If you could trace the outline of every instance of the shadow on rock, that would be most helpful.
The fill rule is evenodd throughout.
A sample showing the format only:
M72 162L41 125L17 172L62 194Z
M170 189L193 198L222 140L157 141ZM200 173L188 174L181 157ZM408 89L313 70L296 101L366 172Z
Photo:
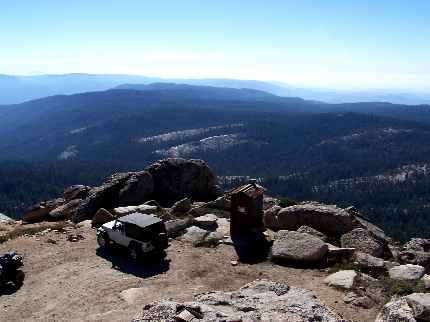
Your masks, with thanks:
M138 260L139 261L134 261L126 256L122 250L116 249L112 249L108 251L104 249L99 248L96 252L97 255L111 262L112 264L112 268L120 271L124 273L131 274L137 277L146 278L162 274L168 271L170 267L170 260L166 258L166 253L156 256L145 256Z

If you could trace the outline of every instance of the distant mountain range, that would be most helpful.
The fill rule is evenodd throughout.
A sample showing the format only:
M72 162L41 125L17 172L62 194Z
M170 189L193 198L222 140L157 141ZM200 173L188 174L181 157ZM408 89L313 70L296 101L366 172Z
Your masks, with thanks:
M152 77L129 75L89 74L77 74L71 74L24 76L0 75L0 104L14 104L49 96L107 90L125 84L173 83L204 86L226 87L239 89L246 88L264 91L275 95L287 97L299 97L309 100L316 100L331 103L354 102L386 102L402 104L430 104L430 94L417 94L383 91L352 91L323 89L301 88L278 82L268 82L253 80L221 79L212 78L204 79L165 79Z
M57 95L13 105L5 105L0 108L0 206L0 212L16 214L31 202L57 194L67 184L94 184L105 175L117 171L139 170L155 160L171 157L198 158L206 160L215 171L227 181L236 183L247 177L261 178L271 194L302 200L318 200L346 205L355 204L384 229L399 238L420 235L430 237L427 210L430 206L430 173L427 169L430 158L430 105L413 106L377 102L333 104L299 98L282 97L257 89L245 89L172 83L134 84L127 83L110 90L68 95Z

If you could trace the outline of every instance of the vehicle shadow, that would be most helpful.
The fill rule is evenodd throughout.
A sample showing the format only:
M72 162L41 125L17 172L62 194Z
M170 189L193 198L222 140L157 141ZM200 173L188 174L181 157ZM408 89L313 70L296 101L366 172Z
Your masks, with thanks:
M22 286L16 286L12 284L5 284L7 285L0 286L0 297L4 295L11 295L18 291Z
M97 255L111 262L112 264L112 268L120 271L127 274L131 274L137 277L144 278L152 277L157 275L162 274L168 271L170 267L170 260L162 256L146 256L142 258L137 261L134 261L125 255L123 250L114 248L108 250L100 248L95 251Z

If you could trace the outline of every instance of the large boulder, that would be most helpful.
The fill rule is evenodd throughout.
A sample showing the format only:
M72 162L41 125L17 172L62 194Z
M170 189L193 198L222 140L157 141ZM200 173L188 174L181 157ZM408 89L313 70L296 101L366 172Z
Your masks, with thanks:
M92 219L91 224L94 227L99 227L102 225L115 219L115 218L110 212L103 208L100 208L96 213Z
M163 206L170 206L178 200L188 197L193 200L202 201L207 201L215 199L221 195L221 190L217 183L216 177L204 161L200 160L187 160L186 159L169 159L158 161L145 169L152 175L154 183L154 189L153 198L160 202Z
M309 234L321 239L322 240L326 242L328 238L322 233L311 227L307 226L302 226L296 231Z
M65 189L63 193L63 198L64 198L66 202L68 202L75 199L84 199L88 196L89 192L91 189L91 187L83 185L74 185Z
M256 280L233 292L211 292L196 296L194 302L180 303L169 300L161 300L145 306L141 314L132 322L157 321L173 321L180 320L177 315L190 316L195 316L194 320L204 322L239 321L261 321L282 322L286 321L303 322L315 321L326 322L338 322L345 321L331 309L323 304L311 291L266 280Z
M213 214L208 214L194 218L194 225L201 228L205 229L209 229L209 230L217 227L217 223L218 217Z
M76 214L72 218L73 222L78 222L82 221L86 219L91 219L100 208L104 208L109 210L114 208L118 206L119 202L119 193L131 175L131 173L116 173L106 178L102 184L103 185L91 189L88 196L77 209Z
M81 199L73 199L49 212L49 218L53 220L58 220L69 219L73 217L83 200Z
M167 234L170 237L175 237L179 235L186 229L191 226L193 222L193 218L186 218L182 219L176 219L170 220L165 223Z
M131 174L128 178L124 185L119 192L118 206L126 206L139 205L148 200L151 199L154 188L154 184L152 176L148 171L139 171Z
M322 260L328 251L328 246L320 239L314 236L304 233L282 230L277 233L276 238L273 244L271 258L274 261L310 262L317 262Z
M343 209L333 205L327 205L315 202L311 202L287 207L279 210L273 207L265 212L265 221L266 227L275 230L296 230L302 226L309 226L329 236L339 236L348 232L356 228L364 228L364 220L358 219L356 215Z
M375 257L369 254L361 252L355 252L353 257L354 263L356 266L365 271L381 271L385 270L386 267L385 262L383 259Z
M159 209L157 206L147 205L148 204L143 204L138 206L134 206L118 207L113 209L113 214L118 217L120 217L137 212L143 214L156 214Z
M361 228L357 228L341 236L341 246L347 248L354 248L358 251L369 254L376 257L382 257L384 253L384 243L380 240L376 239L368 230Z
M50 212L60 206L64 204L65 200L63 198L59 198L53 200L41 202L35 205L34 205L26 210L23 216L23 221L31 223L35 222L39 222L48 219L49 215Z
M400 280L417 280L424 276L425 272L425 268L421 266L417 265L407 264L406 265L402 265L396 266L390 269L389 270L389 275L391 279Z
M327 277L324 281L324 282L330 286L336 287L344 289L349 289L353 288L355 282L358 275L354 270L343 270L332 274Z

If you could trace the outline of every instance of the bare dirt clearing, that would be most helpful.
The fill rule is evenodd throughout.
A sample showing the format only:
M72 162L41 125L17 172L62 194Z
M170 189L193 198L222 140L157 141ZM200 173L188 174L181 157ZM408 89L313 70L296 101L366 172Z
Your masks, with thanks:
M0 321L129 321L141 310L144 305L161 298L172 298L180 301L191 300L194 294L215 290L234 290L255 279L262 278L284 282L290 285L310 289L324 302L347 319L357 321L374 321L378 308L367 310L348 305L343 302L343 292L330 288L323 283L324 278L328 275L325 271L277 266L267 262L253 265L241 264L233 267L229 262L237 257L231 246L223 245L216 248L196 248L178 241L173 240L167 252L170 262L130 264L128 258L116 252L112 253L99 252L94 232L91 228L82 227L72 231L86 238L75 243L67 241L67 234L52 231L42 236L22 237L0 244L0 254L14 249L24 256L24 269L26 277L23 287L14 293L0 295Z

